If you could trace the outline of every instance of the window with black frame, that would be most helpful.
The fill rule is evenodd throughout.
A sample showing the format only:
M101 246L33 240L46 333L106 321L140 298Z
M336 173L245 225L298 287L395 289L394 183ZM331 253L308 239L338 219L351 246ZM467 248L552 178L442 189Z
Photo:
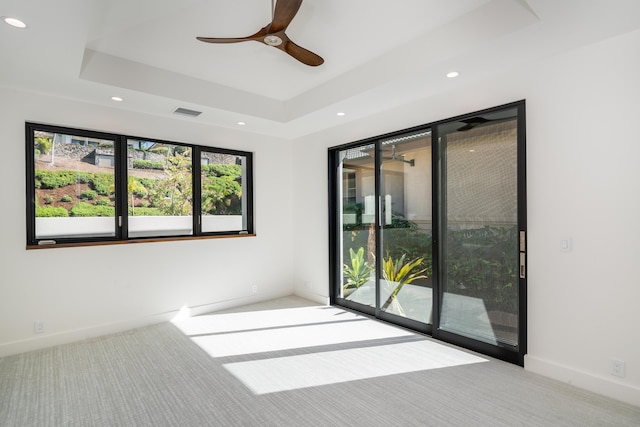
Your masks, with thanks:
M68 244L166 238L226 235L253 235L252 153L144 138L137 138L114 134L27 123L26 127L27 191L27 245L40 247Z

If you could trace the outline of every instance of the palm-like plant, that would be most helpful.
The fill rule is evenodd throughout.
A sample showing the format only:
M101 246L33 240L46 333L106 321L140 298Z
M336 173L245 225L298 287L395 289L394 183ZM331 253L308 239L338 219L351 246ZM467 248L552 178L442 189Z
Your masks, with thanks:
M360 247L357 252L351 248L349 249L351 262L352 265L344 264L343 269L343 274L346 280L344 287L344 289L353 288L359 288L362 284L366 283L370 276L372 269L364 259L364 248Z
M386 310L394 301L396 297L404 285L412 282L418 279L427 278L423 273L428 269L424 268L417 271L412 271L417 267L421 265L425 258L417 258L409 262L405 262L406 254L403 254L400 258L395 260L389 255L387 258L383 259L382 268L383 277L388 283L395 282L395 287L382 307L382 310Z

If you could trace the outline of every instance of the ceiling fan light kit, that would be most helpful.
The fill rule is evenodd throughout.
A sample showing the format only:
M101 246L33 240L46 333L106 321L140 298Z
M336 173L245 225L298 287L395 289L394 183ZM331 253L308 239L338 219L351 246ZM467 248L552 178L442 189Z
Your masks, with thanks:
M272 22L268 24L256 33L250 36L238 38L229 38L197 37L198 40L209 43L235 43L247 41L258 41L269 46L275 47L290 55L297 60L309 66L316 66L321 65L324 61L322 57L308 50L297 45L284 33L297 13L302 3L302 0L278 0L273 9L273 15Z

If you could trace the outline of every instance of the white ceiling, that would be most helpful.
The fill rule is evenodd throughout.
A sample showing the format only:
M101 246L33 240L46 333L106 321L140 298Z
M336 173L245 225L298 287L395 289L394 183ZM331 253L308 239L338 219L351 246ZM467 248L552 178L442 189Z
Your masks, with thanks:
M241 37L251 35L271 21L271 0L0 0L0 16L12 16L27 22L28 28L21 31L0 22L0 85L14 87L168 117L177 106L204 112L197 118L180 118L226 127L238 127L237 121L247 122L243 130L292 139L415 100L476 82L544 57L640 28L640 0L305 0L286 33L294 42L322 56L326 62L318 67L308 67L279 50L260 43L210 44L197 41L195 37ZM445 74L454 69L461 73L457 79L446 79ZM114 94L126 99L116 104L110 99ZM335 115L340 111L347 113L343 118Z

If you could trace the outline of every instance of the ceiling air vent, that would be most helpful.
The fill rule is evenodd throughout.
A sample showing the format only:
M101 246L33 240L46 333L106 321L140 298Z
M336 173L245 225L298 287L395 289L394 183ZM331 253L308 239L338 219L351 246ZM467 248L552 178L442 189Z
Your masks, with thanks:
M196 117L203 113L202 112L179 107L175 109L173 113L176 114L192 117Z

